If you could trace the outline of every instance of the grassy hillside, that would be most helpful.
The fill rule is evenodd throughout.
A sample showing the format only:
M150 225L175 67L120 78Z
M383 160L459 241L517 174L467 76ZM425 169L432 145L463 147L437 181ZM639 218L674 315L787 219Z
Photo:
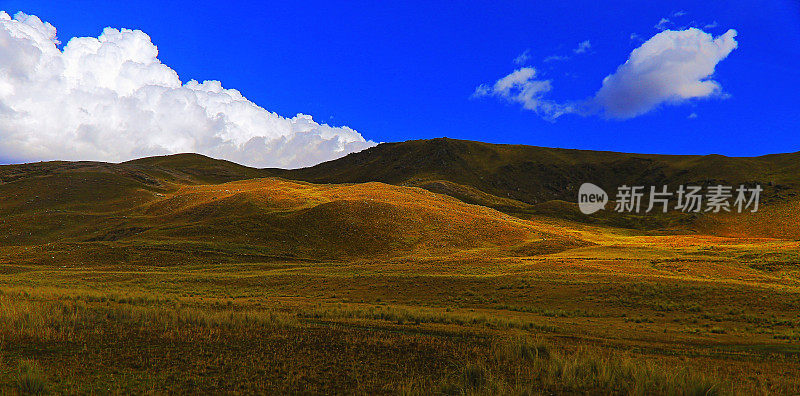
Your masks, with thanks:
M753 158L638 156L439 140L383 146L316 167L294 171L260 170L192 154L147 158L120 164L51 162L0 167L0 394L185 393L274 394L555 394L710 395L795 394L799 383L800 245L793 154ZM770 201L756 214L647 217L604 213L586 219L567 192L584 178L598 173L612 183L630 180L709 181L724 177L770 183ZM313 183L296 180L315 173L358 183Z
M320 185L269 178L248 179L259 170L195 155L180 155L144 159L121 164L76 164L50 163L0 168L14 179L0 185L0 192L5 198L0 204L0 248L9 260L28 263L114 265L124 264L162 265L183 260L186 254L202 262L282 259L287 258L311 260L384 256L421 255L432 256L455 253L467 249L484 251L486 255L511 254L517 250L551 252L582 244L568 236L550 235L535 225L482 206L470 205L456 199L415 188L376 183L349 185Z

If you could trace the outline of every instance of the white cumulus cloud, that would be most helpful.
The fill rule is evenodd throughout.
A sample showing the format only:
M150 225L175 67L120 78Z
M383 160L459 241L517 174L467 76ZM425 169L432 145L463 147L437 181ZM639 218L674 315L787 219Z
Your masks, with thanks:
M12 17L0 10L0 160L13 161L52 160L50 159L120 161L146 156L186 152L195 152L252 166L292 168L311 165L365 149L375 144L347 126L335 127L313 121L311 116L300 114L289 119L268 111L245 98L236 90L223 88L219 81L198 82L193 80L183 83L176 72L159 61L157 48L146 33L136 30L106 28L99 37L74 37L61 50L56 35L56 28L34 16L19 13Z
M473 96L493 96L517 103L551 121L565 114L574 114L584 116L601 114L608 118L626 119L644 114L663 104L677 104L694 99L724 97L721 85L713 79L716 65L728 56L738 45L735 39L736 31L732 29L716 38L695 27L680 31L664 30L643 43L631 52L627 61L618 67L616 72L604 78L600 89L588 99L561 103L550 100L546 97L553 87L552 80L537 79L536 71L532 66L518 69L491 85L484 84L477 87ZM588 50L591 44L587 41L579 45L578 49Z
M662 104L669 103L679 103L692 99L722 96L722 86L712 79L717 64L728 56L738 45L735 39L736 31L732 29L716 38L696 28L691 28L680 31L666 30L657 34L632 51L627 61L618 67L616 72L604 78L601 88L590 101L592 106L596 106L607 116L614 118L631 118L645 113Z

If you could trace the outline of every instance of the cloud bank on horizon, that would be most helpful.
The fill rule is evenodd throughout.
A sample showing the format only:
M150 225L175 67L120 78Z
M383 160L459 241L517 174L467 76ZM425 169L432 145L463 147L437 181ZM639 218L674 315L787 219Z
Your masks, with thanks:
M738 45L735 39L737 32L732 29L717 37L693 27L682 30L663 30L632 51L627 61L618 67L616 71L603 79L601 88L589 98L579 101L560 103L547 99L546 94L552 90L552 80L537 79L536 68L530 66L519 68L491 85L483 84L477 87L473 97L490 96L521 104L524 109L531 110L548 120L553 120L565 114L575 114L583 116L600 115L607 118L626 119L644 114L666 104L679 104L694 99L725 97L721 85L712 79L717 64L727 57Z
M106 28L99 37L80 37L72 39L60 50L55 27L35 16L18 13L12 18L5 11L0 11L0 159L15 161L52 160L83 160L122 161L147 156L189 152L195 152L252 166L298 168L337 158L376 145L347 126L335 127L315 122L310 115L300 114L288 119L266 110L245 98L236 89L225 89L219 81L190 81L182 83L177 73L158 59L158 50L146 33L136 30Z

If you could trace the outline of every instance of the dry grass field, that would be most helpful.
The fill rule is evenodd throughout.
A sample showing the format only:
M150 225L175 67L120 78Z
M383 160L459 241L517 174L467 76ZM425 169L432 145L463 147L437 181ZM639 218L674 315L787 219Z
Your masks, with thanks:
M693 394L798 394L800 387L800 242L796 238L797 202L769 203L759 217L708 216L670 231L624 228L525 212L509 214L423 189L379 183L315 184L268 177L254 170L223 163L195 162L187 156L114 165L90 163L46 163L0 168L0 394L304 393L309 394ZM508 204L512 200L490 196L493 201ZM782 228L785 234L763 237Z

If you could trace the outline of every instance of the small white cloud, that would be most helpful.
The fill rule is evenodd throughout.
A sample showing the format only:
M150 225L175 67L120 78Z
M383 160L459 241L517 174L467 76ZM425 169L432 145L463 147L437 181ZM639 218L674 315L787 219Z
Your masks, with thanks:
M523 108L534 111L547 119L554 119L565 113L570 111L568 106L560 105L544 98L544 95L552 89L550 80L536 80L537 71L531 67L523 67L498 80L492 85L483 84L477 87L473 95L474 97L491 96L503 99L510 102L521 104Z
M712 29L718 27L718 22L716 21L713 22L709 24L706 24L704 27L704 29Z
M548 63L552 62L563 61L570 59L570 57L568 56L553 55L546 57L543 61Z
M123 161L138 157L185 152L195 152L254 166L301 167L336 158L375 145L350 128L331 126L314 121L311 116L300 114L288 119L266 110L247 99L237 90L224 88L219 81L181 82L177 73L158 59L158 50L146 33L136 30L106 28L99 37L80 37L71 39L61 51L57 46L56 28L34 16L18 13L12 19L5 11L0 14L0 156L6 161L75 160Z
M577 47L572 50L572 54L580 54L585 53L591 48L591 44L589 40L585 40L577 45ZM564 61L571 59L571 55L552 55L547 57L542 61L549 63L549 62Z
M722 89L719 83L711 79L717 64L728 56L738 45L735 39L736 31L732 29L715 38L699 29L691 28L683 31L667 30L659 33L631 52L628 60L618 68L616 72L604 78L601 88L589 102L592 106L611 118L629 118L643 114L664 103L678 103L697 98L722 97Z
M698 114L695 112L693 112L686 118L690 119L694 119L698 118Z
M589 40L586 40L582 42L578 44L578 45L574 50L573 48L573 53L578 54L584 53L588 51L591 47L591 44Z
M672 16L675 17L679 17L683 16L687 14L687 12L680 10L682 11L677 11L672 13Z
M663 31L669 29L672 24L672 22L667 18L661 18L661 20L655 25L654 26L655 29Z
M531 50L527 49L526 50L515 58L514 61L515 64L520 65L524 64L531 58L530 55L530 51Z

